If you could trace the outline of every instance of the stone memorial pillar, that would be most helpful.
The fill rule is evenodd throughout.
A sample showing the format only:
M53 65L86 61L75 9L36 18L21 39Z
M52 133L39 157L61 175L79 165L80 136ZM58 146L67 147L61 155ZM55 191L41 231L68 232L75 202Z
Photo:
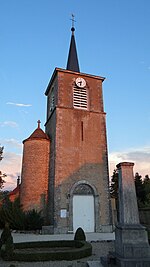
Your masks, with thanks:
M137 202L134 182L133 169L134 163L123 162L117 165L119 176L119 221L116 227L115 235L116 235L115 247L116 251L116 260L117 266L124 267L146 267L150 266L150 249L148 241L147 233L145 229L139 222L139 218Z

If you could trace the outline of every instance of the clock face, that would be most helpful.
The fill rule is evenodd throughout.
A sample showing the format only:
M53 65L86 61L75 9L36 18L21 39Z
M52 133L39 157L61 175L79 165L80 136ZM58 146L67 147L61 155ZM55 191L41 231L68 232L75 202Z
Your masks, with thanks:
M84 88L86 86L86 82L82 77L81 79L80 77L76 79L76 85L81 88Z

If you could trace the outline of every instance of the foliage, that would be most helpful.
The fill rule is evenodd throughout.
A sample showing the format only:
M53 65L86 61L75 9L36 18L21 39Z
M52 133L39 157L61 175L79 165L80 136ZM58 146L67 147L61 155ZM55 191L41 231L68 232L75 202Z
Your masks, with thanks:
M135 185L136 193L137 197L138 205L140 208L146 207L150 207L150 179L148 175L145 175L144 181L141 175L137 172L135 175L134 182L135 180ZM118 200L118 174L117 170L114 170L113 174L111 178L110 191L111 197L116 199L117 200ZM117 201L116 202L117 205Z
M3 231L1 235L1 255L4 259L8 260L12 257L14 248L13 243L13 238L11 234L10 227L9 229L9 225L10 224L6 223Z
M1 161L3 157L2 158L3 153L3 149L5 148L0 146L0 161Z
M4 244L5 244L8 238L10 237L11 233L9 226L9 225L10 224L6 223L2 233L1 236L1 243Z
M0 191L0 200L5 199L10 192L11 191L6 190L4 191Z
M145 193L146 197L145 203L146 201L147 206L150 206L150 179L148 175L145 175L145 177L143 183Z
M110 193L111 197L117 199L118 199L118 171L115 169L113 172L113 174L111 178Z
M1 172L0 170L0 189L1 189L5 186L3 184L6 182L4 181L6 180L2 179L6 177L6 174ZM2 158L3 153L3 149L5 148L0 146L0 161L1 161L3 157Z
M150 231L148 231L148 238L150 244Z
M80 226L76 231L75 233L74 240L85 241L86 241L86 237L84 231Z
M37 212L34 208L33 210L31 210L25 213L25 229L28 230L34 230L41 229L43 224L43 219L41 215L41 212Z
M137 172L135 175L135 180L134 178L135 183L135 187L136 191L137 199L139 203L143 202L144 203L146 199L145 192L142 179L142 176Z
M6 177L6 174L3 174L0 170L0 188L1 190L4 186L5 181L6 180L2 179Z
M16 198L14 202L12 202L10 201L8 196L7 195L2 206L0 209L0 224L1 228L7 221L9 224L11 229L22 230L24 230L24 227L25 215L21 208L19 198Z
M3 228L6 222L8 222L10 226L11 229L20 230L34 230L41 229L43 223L43 219L40 212L35 211L37 210L33 210L26 212L24 212L21 207L19 198L16 198L14 202L12 202L10 201L8 196L7 195L3 204L0 209L0 228Z
M15 243L15 248L12 260L17 261L31 262L40 261L44 261L69 260L73 260L78 259L92 255L92 245L89 243L85 241L65 240L59 240L55 241L47 241L19 243ZM38 249L35 248L42 248L42 252ZM23 248L23 253L22 251Z

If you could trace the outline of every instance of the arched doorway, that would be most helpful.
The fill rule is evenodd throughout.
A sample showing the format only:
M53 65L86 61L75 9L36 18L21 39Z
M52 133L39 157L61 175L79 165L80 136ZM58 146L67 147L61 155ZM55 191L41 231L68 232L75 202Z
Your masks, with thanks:
M92 187L90 185L81 183L82 184L78 184L74 189L73 194L73 198L72 202L73 206L73 232L75 232L78 227L82 227L82 229L86 232L94 232L95 230L95 212L94 195Z

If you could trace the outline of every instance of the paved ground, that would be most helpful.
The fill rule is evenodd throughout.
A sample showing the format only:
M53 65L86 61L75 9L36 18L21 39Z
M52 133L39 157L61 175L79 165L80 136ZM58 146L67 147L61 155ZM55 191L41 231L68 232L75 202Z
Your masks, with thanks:
M108 253L108 251L114 251L114 237L115 239L114 233L89 233L87 234L86 235L86 240L92 244L93 252L91 256L89 257L78 260L72 261L59 261L37 262L5 262L0 259L0 267L53 267L84 267L88 266L87 263L88 262L90 266L94 267L98 267L102 266L100 263L100 257L102 256L106 256ZM32 234L16 233L12 233L13 237L14 243L32 241L40 241L61 240L71 240L75 237L74 236L73 234L59 235L48 235Z

